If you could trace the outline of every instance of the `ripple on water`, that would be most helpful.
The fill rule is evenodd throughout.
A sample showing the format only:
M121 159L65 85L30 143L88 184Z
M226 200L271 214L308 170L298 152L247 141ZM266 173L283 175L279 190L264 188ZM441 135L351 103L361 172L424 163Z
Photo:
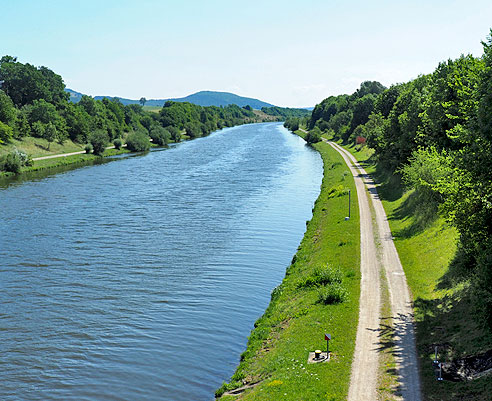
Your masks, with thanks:
M0 189L1 233L0 259L0 343L3 347L0 362L0 400L120 400L134 399L195 400L212 399L214 390L233 373L254 322L262 313L269 302L271 290L279 283L301 239L321 182L322 164L319 155L277 123L236 127L140 157L121 158L111 162L24 182Z

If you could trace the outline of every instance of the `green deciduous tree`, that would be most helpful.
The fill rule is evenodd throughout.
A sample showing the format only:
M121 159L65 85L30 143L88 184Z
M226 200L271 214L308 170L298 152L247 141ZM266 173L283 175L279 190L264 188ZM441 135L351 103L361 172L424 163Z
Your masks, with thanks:
M146 134L144 130L139 130L133 132L128 135L126 139L127 147L130 151L135 152L139 152L148 151L150 148L150 137Z
M9 96L8 96L0 89L0 121L12 127L16 118L16 110L12 101Z
M0 80L4 81L2 88L5 92L12 100L14 104L18 107L31 103L35 100L43 99L51 103L56 104L66 102L68 98L68 94L64 90L65 86L61 77L46 67L36 67L27 63L23 64L8 56L2 58L0 65Z
M315 128L309 131L305 138L306 142L310 144L316 143L321 141L321 136L322 134L319 128L317 127L315 127Z
M187 122L184 127L187 135L191 138L196 138L201 136L202 132L200 125L198 122Z
M175 142L180 142L181 140L181 131L176 127L172 126L168 126L166 129L170 132L172 140Z
M89 139L90 143L91 144L93 149L93 153L97 155L102 155L109 141L109 137L106 131L105 131L101 129L97 129L89 135Z
M55 125L51 122L49 122L45 127L43 135L43 138L47 140L48 142L48 149L50 149L50 147L51 143L57 139L58 133Z
M4 123L0 121L0 144L1 144L8 141L12 138L13 130L11 127Z
M152 139L153 143L162 146L166 146L171 138L171 133L166 129L165 129L160 126L157 125L152 127L150 131L150 138Z

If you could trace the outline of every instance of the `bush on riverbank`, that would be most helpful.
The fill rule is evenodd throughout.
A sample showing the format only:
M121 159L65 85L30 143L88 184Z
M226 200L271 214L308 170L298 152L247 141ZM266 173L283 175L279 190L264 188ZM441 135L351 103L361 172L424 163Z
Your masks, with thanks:
M325 142L313 145L321 153L324 164L324 176L320 194L315 204L313 216L308 225L303 239L281 285L272 292L272 299L265 313L257 321L248 341L247 349L241 356L241 361L229 384L225 383L216 393L217 397L223 396L224 392L247 384L260 383L240 394L239 400L293 400L343 399L347 397L354 346L359 308L360 282L359 269L353 270L360 262L360 241L358 208L349 221L345 221L346 209L346 199L342 197L328 198L327 193L333 186L340 185L344 171L349 171L340 155ZM329 364L306 365L308 352L325 346L324 332L332 334L332 359ZM349 174L342 184L355 193L355 186L352 178ZM317 289L329 287L325 299L328 303L320 302Z
M129 134L126 139L127 147L129 151L135 152L139 152L148 151L150 148L150 139L144 132L139 130Z
M121 149L121 148L123 144L122 140L120 139L122 138L116 138L113 142L114 145L117 150Z
M11 172L16 174L20 172L22 167L27 166L32 166L32 160L26 153L16 149L6 155L0 157L0 171Z
M155 145L164 146L168 144L171 138L171 134L168 130L163 128L159 126L155 126L150 132L150 137Z
M96 155L102 155L109 141L109 137L107 133L103 130L100 129L95 131L90 135L89 139L93 149L93 153Z
M313 287L318 287L336 283L342 283L342 273L339 268L335 268L328 264L325 268L315 268L313 273L304 279L299 282L298 288Z
M322 134L319 128L317 127L313 128L315 129L310 130L306 136L305 137L306 142L310 144L313 144L321 141L321 134Z

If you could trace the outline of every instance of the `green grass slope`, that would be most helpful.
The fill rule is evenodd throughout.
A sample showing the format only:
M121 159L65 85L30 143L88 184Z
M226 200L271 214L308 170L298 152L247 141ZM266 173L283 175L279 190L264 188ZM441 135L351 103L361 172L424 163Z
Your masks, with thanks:
M471 277L461 269L457 252L458 232L437 215L437 211L429 209L427 205L421 203L414 192L405 189L398 177L389 175L370 160L371 152L365 147L358 149L352 147L348 149L355 155L365 168L379 183L378 192L383 202L401 261L406 274L408 284L414 299L417 341L424 399L433 401L442 400L492 400L492 375L466 382L437 382L432 365L435 344L439 346L439 360L445 362L482 352L492 348L492 335L477 323L469 297L468 288Z
M246 383L260 383L254 387L243 392L238 396L223 396L222 400L236 399L247 400L345 400L348 392L351 363L354 350L358 316L360 285L360 240L358 208L352 206L353 214L351 221L346 221L348 198L346 190L350 189L355 192L354 181L340 155L327 144L319 143L314 146L322 155L324 163L324 176L320 195L315 205L312 219L308 222L305 235L281 285L272 292L272 300L264 315L257 321L249 339L247 349L242 355L240 364L230 383L219 389L219 395L225 390L240 387ZM307 365L309 351L326 348L324 337L325 332L332 334L330 349L332 359L326 363ZM321 277L329 281L335 277L341 284L347 296L345 302L325 304L318 300L339 284L323 284Z

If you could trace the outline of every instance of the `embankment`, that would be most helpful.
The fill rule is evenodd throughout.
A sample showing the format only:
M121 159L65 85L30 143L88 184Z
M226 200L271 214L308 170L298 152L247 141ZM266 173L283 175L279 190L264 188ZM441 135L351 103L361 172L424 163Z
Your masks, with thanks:
M320 194L315 204L312 219L308 222L305 235L281 285L273 290L270 304L262 317L258 319L248 341L247 349L241 356L240 363L230 382L217 391L222 400L234 399L251 400L281 399L286 400L345 399L348 392L351 364L354 349L359 307L360 277L360 245L359 214L356 202L352 199L351 220L344 220L348 213L348 189L355 193L354 181L340 155L327 144L320 142L314 146L321 154L324 164L324 176ZM331 334L332 338L330 345L331 360L325 363L307 364L308 354L316 349L326 350L325 333ZM245 391L239 391L239 395L228 395L227 391L242 387Z
M366 170L378 183L378 193L383 203L401 262L413 297L416 326L416 340L424 399L433 401L444 400L468 400L472 401L489 400L492 386L492 373L466 382L436 381L436 374L432 362L435 357L435 347L438 346L438 360L447 364L474 355L482 355L492 348L492 335L476 319L469 289L473 276L463 268L462 260L457 248L458 234L455 228L449 225L438 213L437 209L419 199L415 192L406 190L398 176L392 175L376 164L367 148L345 147L359 160Z

